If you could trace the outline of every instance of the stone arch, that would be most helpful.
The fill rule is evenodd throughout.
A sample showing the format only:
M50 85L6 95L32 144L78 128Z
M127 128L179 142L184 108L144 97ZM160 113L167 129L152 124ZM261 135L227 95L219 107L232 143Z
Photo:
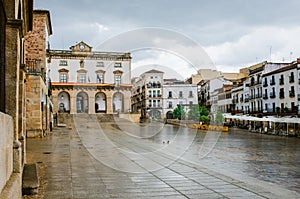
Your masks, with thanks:
M95 99L95 112L98 113L100 112L105 113L107 112L107 99L106 94L102 92L98 92L97 94L96 92Z
M113 112L124 112L124 97L123 93L119 92L115 92L117 93L114 93L113 98Z
M77 113L84 113L82 112L88 113L89 107L89 103L88 94L86 92L82 91L78 93L76 97L76 107Z
M168 111L166 114L166 118L169 119L173 119L173 112L172 111Z
M154 109L153 109L149 111L149 116L156 118L161 118L161 111Z
M58 111L61 112L70 112L70 96L68 92L64 91L63 91L59 93L58 96L58 101L57 99L58 107Z

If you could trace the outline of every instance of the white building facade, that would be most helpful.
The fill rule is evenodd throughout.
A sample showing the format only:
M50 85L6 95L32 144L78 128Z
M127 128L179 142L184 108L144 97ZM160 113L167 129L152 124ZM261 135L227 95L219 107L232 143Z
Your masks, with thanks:
M131 81L131 58L130 53L102 52L92 51L92 47L83 42L79 42L68 50L50 50L48 57L48 65L50 69L50 76L52 84L52 88L54 112L68 112L72 114L84 112L91 114L98 113L106 113L110 114L130 111Z
M144 73L138 78L134 78L132 82L133 87L132 89L132 93L131 102L132 112L138 113L142 111L146 111L149 116L155 118L161 118L163 113L163 95L162 97L163 89L163 74L165 74L161 71L155 70L154 69L148 71ZM146 114L145 112L143 113Z
M190 107L194 105L198 105L197 85L191 84L186 84L182 82L181 84L164 84L163 87L163 106L164 104L163 111L164 115L168 118L170 118L172 114L174 109L179 105L183 106L185 112L188 113L190 109Z

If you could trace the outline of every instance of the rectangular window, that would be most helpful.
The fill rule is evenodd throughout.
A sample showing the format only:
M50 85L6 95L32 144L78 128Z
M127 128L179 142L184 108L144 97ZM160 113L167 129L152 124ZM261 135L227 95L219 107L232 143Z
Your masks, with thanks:
M148 92L148 96L151 97L152 97L152 91L150 89Z
M65 83L67 82L67 74L63 73L64 74L60 74L60 82Z
M79 82L82 83L86 83L86 75L84 74L79 74Z
M157 90L157 97L161 97L160 90Z
M183 92L181 91L179 91L179 97L182 98L183 96Z
M156 97L156 90L153 90L153 97Z
M116 75L115 77L115 81L116 85L120 85L121 83L121 76L120 75Z
M104 62L97 62L96 68L97 67L104 67Z
M168 97L171 98L172 98L172 91L169 91Z
M193 92L191 91L189 91L189 97L193 97Z
M189 101L189 104L190 106L193 105L193 101Z
M67 60L60 60L60 64L58 65L63 66L67 66L68 64Z
M170 101L168 105L168 108L173 108L172 103L172 101Z
M153 100L153 107L156 107L156 100Z
M150 99L148 102L148 106L151 107L152 107L152 101Z
M284 98L284 88L281 88L280 91L279 96L280 94L280 98Z
M100 84L104 83L103 76L102 74L97 74L97 83L101 83Z
M157 100L157 106L160 107L161 107L161 103L160 100Z
M117 68L123 67L121 66L123 65L119 62L117 62L117 64L116 62L114 66Z

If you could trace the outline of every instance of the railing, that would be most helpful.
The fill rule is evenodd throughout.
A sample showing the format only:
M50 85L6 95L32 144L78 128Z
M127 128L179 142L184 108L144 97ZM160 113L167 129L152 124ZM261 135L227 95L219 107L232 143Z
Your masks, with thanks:
M271 92L270 94L270 98L275 98L276 97L275 93Z
M37 60L28 60L26 61L25 70L27 74L40 75L44 81L45 83L46 81L46 76L43 68L41 68L41 60L35 59Z
M284 79L280 79L279 82L280 85L283 85L284 83Z
M280 92L279 96L281 99L285 98L284 93Z
M295 97L295 92L293 91L289 91L289 97Z
M268 94L266 93L264 94L263 95L263 99L268 99Z
M268 85L269 84L265 81L264 80L263 87L267 87Z
M271 80L270 83L270 85L275 85L275 80Z

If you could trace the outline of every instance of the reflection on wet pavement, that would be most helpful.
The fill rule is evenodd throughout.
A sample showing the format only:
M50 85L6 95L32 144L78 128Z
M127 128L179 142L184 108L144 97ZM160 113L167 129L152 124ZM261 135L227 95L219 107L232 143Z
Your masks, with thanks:
M215 170L221 169L229 172L230 173L236 173L253 177L265 181L275 183L295 191L300 192L300 139L292 137L283 137L268 135L258 134L235 128L231 128L229 133L222 133L213 149L207 156L200 158L198 152L201 146L206 133L202 131L198 132L192 145L185 154L185 157L190 160L204 164ZM153 140L165 139L172 139L172 132L176 132L176 127L172 126L166 126L161 134L156 136Z

